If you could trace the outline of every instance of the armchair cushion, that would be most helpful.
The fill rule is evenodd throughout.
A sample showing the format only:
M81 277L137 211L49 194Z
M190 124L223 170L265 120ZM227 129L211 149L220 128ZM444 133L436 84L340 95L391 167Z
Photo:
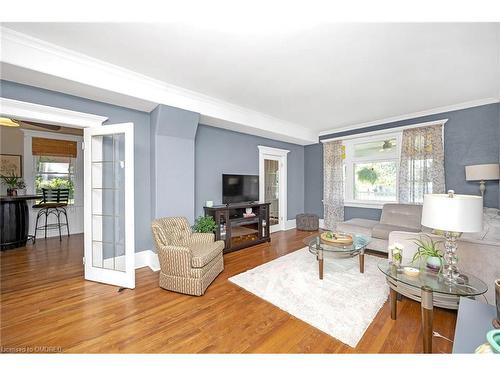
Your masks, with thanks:
M205 243L192 243L189 247L191 254L191 266L195 268L199 268L203 267L223 252L224 245L224 241L215 241L217 242Z
M202 243L210 243L214 242L215 238L215 234L213 233L192 233L190 242L191 244Z

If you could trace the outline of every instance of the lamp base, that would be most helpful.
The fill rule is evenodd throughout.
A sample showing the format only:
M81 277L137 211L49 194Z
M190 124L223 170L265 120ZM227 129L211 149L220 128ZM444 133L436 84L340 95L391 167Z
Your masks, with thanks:
M484 198L485 190L486 190L485 181L483 180L481 180L479 184L480 184L480 190L481 196L483 196Z
M445 249L444 257L443 274L444 279L446 283L451 284L456 283L459 275L458 267L457 266L458 262L458 258L456 253L457 249L457 240L460 234L461 233L445 231L444 234L446 240L444 245Z

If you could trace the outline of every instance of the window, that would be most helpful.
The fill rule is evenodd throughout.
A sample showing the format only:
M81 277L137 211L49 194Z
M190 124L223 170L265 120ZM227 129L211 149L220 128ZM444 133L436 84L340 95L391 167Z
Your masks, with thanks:
M69 203L74 203L75 181L75 163L76 159L68 156L43 156L34 156L35 186L35 193L42 195L42 188L55 189L62 189L67 188L70 190L69 199Z
M344 141L345 151L345 204L376 206L385 203L398 201L399 152L401 141L401 133L392 133L384 135L358 138Z
M77 153L77 142L68 140L48 138L32 137L32 144L33 166L33 180L35 193L42 195L42 188L55 189L69 189L69 204L75 204L75 198Z

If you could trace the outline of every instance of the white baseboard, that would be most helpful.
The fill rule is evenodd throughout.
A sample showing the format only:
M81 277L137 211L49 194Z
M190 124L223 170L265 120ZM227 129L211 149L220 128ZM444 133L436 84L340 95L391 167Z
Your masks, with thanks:
M154 272L158 271L160 270L160 266L158 256L154 251L150 250L146 250L139 252L135 253L135 267L136 269L144 267L148 267Z
M320 218L319 221L319 228L321 229L325 229L324 220L325 219Z
M287 220L285 223L285 231L288 230L296 228L296 220L294 219L290 219L292 220Z

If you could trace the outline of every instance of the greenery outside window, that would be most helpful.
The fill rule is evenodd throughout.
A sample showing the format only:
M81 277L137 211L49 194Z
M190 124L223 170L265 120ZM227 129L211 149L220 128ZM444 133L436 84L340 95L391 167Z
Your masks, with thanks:
M35 181L35 193L42 195L42 188L55 189L62 188L66 188L70 189L69 200L70 205L74 203L75 187L75 165L76 159L69 156L50 156L38 155L33 157L34 161Z
M385 203L398 201L398 190L399 160L401 140L401 132L380 135L355 138L344 141L346 155L344 160L345 170L345 188L344 199L346 207L350 205L354 206L379 208Z

